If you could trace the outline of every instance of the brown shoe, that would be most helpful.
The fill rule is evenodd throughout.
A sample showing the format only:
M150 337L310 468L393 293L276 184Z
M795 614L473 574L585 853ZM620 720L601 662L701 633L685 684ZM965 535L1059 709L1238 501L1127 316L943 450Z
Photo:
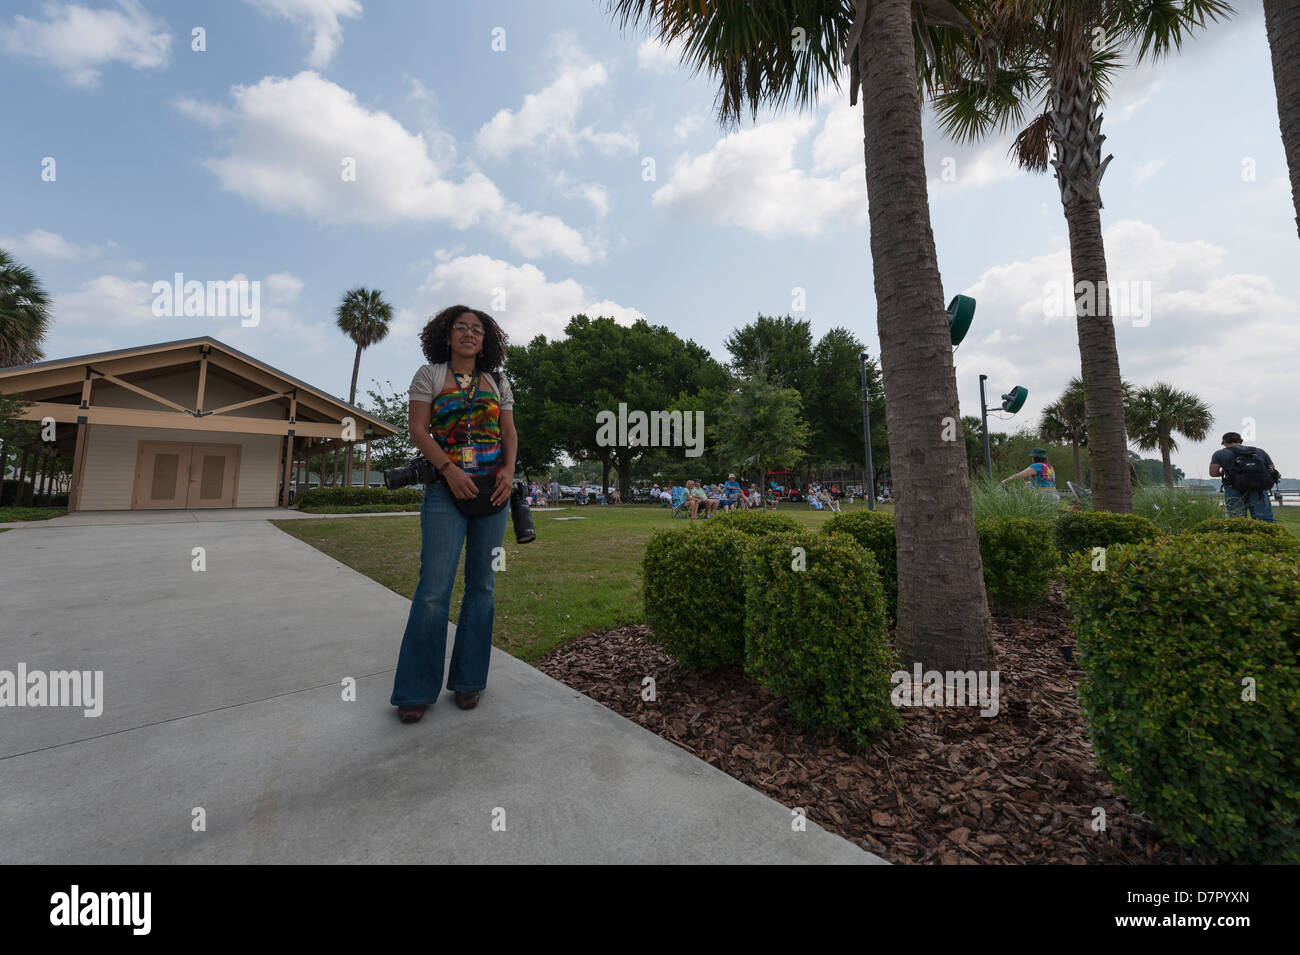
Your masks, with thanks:
M480 694L479 691L455 691L455 701L458 707L464 710L472 709L478 704Z
M424 714L427 708L427 704L417 704L419 705L399 706L397 709L397 714L402 723L413 723L419 721Z

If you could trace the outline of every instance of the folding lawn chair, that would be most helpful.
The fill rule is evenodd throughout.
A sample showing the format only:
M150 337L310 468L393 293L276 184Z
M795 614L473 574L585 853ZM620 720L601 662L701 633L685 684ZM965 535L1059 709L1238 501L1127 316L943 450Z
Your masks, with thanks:
M681 486L674 486L672 489L671 506L671 517L689 517L689 511L686 500L686 489Z

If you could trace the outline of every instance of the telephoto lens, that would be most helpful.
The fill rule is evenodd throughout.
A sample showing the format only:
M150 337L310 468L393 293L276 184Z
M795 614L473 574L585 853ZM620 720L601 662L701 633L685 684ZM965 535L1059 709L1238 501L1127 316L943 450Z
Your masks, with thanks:
M528 505L522 483L516 483L513 488L510 500L511 516L517 543L522 544L534 541L536 536L531 511Z

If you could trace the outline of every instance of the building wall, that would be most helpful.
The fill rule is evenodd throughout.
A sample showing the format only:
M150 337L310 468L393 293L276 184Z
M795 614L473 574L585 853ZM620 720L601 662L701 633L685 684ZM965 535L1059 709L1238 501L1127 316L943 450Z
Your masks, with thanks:
M130 510L139 442L145 440L241 445L242 449L236 497L238 507L275 507L280 473L280 456L285 440L283 436L165 428L142 428L92 423L90 427L81 504L83 510ZM197 384L197 370L139 382L140 386L164 396L184 406L193 407ZM120 386L100 381L94 383L91 404L160 411L166 407ZM210 371L205 390L205 408L217 408L256 396L260 393L214 377ZM270 401L233 411L237 416L282 419L286 416L280 402Z

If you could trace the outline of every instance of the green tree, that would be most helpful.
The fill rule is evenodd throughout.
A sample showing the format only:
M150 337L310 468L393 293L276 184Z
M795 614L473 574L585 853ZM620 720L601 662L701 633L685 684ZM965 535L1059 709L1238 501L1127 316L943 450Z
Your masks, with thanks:
M603 464L602 485L608 487L609 470L616 471L625 500L630 492L632 465L649 449L638 444L603 444L597 416L606 411L618 416L622 404L626 413L681 410L706 390L721 395L727 372L699 344L683 340L665 327L652 325L642 318L628 327L611 318L576 315L566 324L565 338L552 341L538 335L524 348L510 348L506 364L516 391L516 406L521 409L520 433L529 433L529 453L534 459L562 451L575 461L593 460ZM705 438L710 430L712 406L705 411Z
M383 300L381 291L358 287L347 291L336 311L336 326L355 343L356 350L348 400L354 406L362 351L386 338L392 318L392 307ZM346 449L344 468L348 486L352 483L352 461L353 447L350 443Z
M1222 0L982 0L974 6L979 31L963 38L949 32L926 76L943 130L957 141L975 140L1023 121L1032 103L1032 118L1020 129L1011 151L1024 169L1041 172L1053 166L1068 227L1087 426L1093 469L1093 501L1097 509L1132 512L1132 494L1128 471L1122 384L1109 293L1102 229L1100 183L1111 157L1102 158L1101 110L1111 80L1126 52L1135 51L1139 63L1149 54L1154 61L1180 47L1186 34L1233 10Z
M804 458L811 430L801 414L802 400L797 389L781 386L769 380L760 365L749 378L741 379L723 407L718 426L720 445L726 459L739 462L750 461L756 470L776 466L793 467Z
M861 102L872 265L884 392L895 399L886 404L892 475L901 499L894 513L898 547L899 600L895 638L906 659L939 669L987 668L993 661L991 630L963 447L943 439L942 420L959 416L956 380L928 201L916 63L932 53L934 35L973 27L957 10L969 5L962 0L722 0L706 3L677 0L610 0L608 7L624 25L646 23L661 41L681 43L684 63L718 81L718 117L724 125L738 123L744 112L755 118L761 105L782 108L792 97L801 109L817 102L824 88L838 87L842 64L849 64L850 104ZM913 10L920 18L921 49L914 43Z
M813 370L812 383L800 391L804 401L804 414L810 425L809 457L816 468L848 467L857 470L865 465L865 452L861 427L862 407L860 357L867 348L848 328L836 327L826 332L812 350ZM871 429L873 468L877 476L889 470L889 457L886 409L879 368L875 360L868 356L866 368Z
M1129 422L1128 427L1134 443L1142 450L1160 449L1164 483L1171 488L1174 484L1174 473L1171 463L1170 453L1178 448L1174 435L1180 435L1194 442L1205 440L1209 435L1214 419L1208 404L1192 393L1181 391L1166 383L1157 383L1152 386L1140 388L1134 394L1128 410Z
M35 273L29 268L18 263L7 251L0 249L0 368L34 363L44 359L43 345L49 329L51 302Z
M1070 381L1061 397L1044 407L1039 427L1040 434L1049 441L1068 443L1071 447L1076 476L1082 474L1079 449L1087 443L1086 413L1082 379L1075 378Z

